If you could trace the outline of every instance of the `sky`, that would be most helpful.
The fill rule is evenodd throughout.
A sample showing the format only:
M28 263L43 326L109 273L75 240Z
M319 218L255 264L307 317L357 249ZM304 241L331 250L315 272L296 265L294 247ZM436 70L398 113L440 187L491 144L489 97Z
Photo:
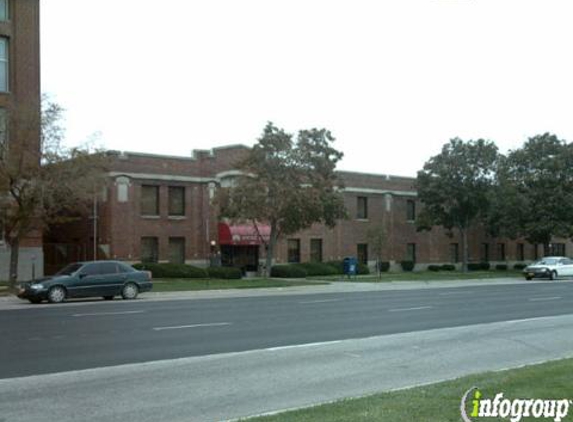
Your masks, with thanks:
M345 154L338 169L372 173L412 176L452 138L493 140L502 152L518 148L530 137L547 131L573 142L573 24L573 3L569 0L325 0L98 0L41 0L42 91L66 109L67 145L77 145L95 137L107 149L187 156L194 150L234 144L254 145L268 120L291 133L314 127L329 129L336 139L334 146Z

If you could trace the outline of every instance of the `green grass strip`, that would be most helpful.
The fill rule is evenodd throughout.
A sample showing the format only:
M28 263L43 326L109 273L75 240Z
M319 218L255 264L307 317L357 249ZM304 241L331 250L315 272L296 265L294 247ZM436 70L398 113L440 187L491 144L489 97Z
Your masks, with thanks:
M318 285L329 284L324 282L303 281L268 279L260 278L262 279L248 279L232 280L210 279L157 279L153 280L153 292L160 292L185 291L209 290L232 289L274 288L281 287L289 287L309 285Z
M383 393L361 398L343 400L329 404L263 417L244 419L250 422L378 422L382 421L397 422L418 422L422 421L441 422L461 422L460 405L462 396L473 386L477 386L485 399L493 399L497 393L504 393L504 399L564 399L573 400L573 359L566 359L500 372L489 372L416 388L405 390ZM498 421L506 421L510 419L473 417L473 421L493 422ZM553 419L537 419L523 417L520 422L539 421L553 421ZM563 421L573 421L573 406L570 406L569 414ZM471 410L471 396L467 401L468 414Z

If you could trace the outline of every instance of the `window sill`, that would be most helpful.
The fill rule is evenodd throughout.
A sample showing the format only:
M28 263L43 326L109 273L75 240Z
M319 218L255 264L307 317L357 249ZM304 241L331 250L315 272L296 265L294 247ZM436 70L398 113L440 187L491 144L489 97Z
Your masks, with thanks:
M367 218L357 218L356 221L361 222L369 222L369 219Z
M181 216L172 215L168 216L168 219L171 220L185 220L188 218L185 216Z
M159 219L162 217L159 215L142 215L139 217L146 219Z

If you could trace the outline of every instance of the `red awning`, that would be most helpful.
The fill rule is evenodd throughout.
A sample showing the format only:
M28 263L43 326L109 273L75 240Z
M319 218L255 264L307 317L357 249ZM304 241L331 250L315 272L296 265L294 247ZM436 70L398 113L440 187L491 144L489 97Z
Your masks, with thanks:
M261 224L257 224L257 228L253 225L231 225L224 223L219 223L219 245L260 245L270 240L270 226Z

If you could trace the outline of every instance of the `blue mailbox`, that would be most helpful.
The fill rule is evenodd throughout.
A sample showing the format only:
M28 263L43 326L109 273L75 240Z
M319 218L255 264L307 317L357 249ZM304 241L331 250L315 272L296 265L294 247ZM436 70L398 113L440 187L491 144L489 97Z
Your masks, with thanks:
M357 258L353 257L345 257L343 261L343 270L344 274L348 276L352 276L357 274Z

